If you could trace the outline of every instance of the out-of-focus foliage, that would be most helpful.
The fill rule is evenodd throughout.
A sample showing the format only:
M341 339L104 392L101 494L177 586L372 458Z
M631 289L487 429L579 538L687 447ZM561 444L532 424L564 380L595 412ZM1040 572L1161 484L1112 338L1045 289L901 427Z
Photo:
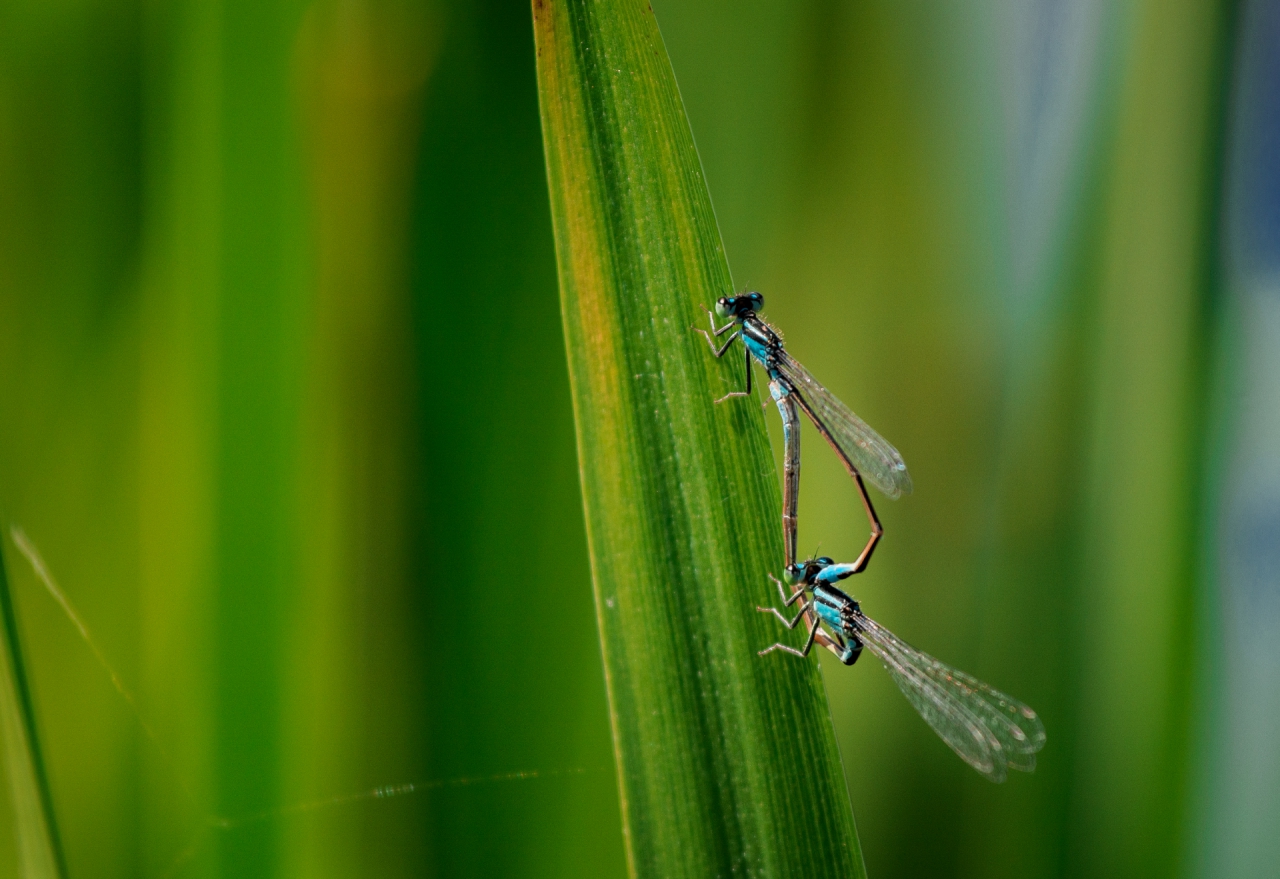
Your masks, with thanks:
M616 788L589 584L537 110L530 10L525 4L372 2L36 4L0 4L0 527L52 796L71 876L606 876L624 873ZM917 492L880 510L888 532L869 571L849 586L868 611L911 641L1034 705L1050 734L1035 774L991 787L941 745L872 662L824 669L870 876L1255 876L1276 864L1280 502L1277 280L1277 2L1038 1L988 3L683 0L656 4L738 285L762 290L791 350L905 454ZM835 557L854 552L861 525L849 481L816 437L807 437L800 540ZM7 535L20 524L137 705L136 713ZM0 804L0 875L18 863L11 803ZM420 789L388 798L334 799L407 782Z
M74 877L620 875L622 841L582 522L537 106L529 9L517 3L176 3L61 7L6 3L0 35L0 520L21 525L137 704L137 716L12 543L5 547L70 874ZM0 874L12 875L13 824L0 827ZM388 798L346 797L406 783L418 789Z
M4 638L0 650L0 751L10 795L11 813L4 816L12 829L16 852L15 865L20 875L34 879L66 879L66 866L57 829L57 818L43 758L37 718L14 608L2 551L0 551L0 633Z
M1261 876L1275 871L1280 852L1280 751L1274 746L1280 723L1280 594L1280 161L1280 3L1249 0L1239 10L1224 166L1223 291L1214 364L1209 443L1214 475L1205 498L1206 533L1212 548L1204 560L1205 591L1197 603L1213 624L1206 666L1199 678L1202 709L1193 773L1194 874L1205 876Z

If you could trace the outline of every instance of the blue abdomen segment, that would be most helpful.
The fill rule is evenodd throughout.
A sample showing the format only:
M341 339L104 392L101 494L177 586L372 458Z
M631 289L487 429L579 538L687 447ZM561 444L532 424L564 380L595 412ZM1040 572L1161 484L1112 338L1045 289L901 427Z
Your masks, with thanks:
M768 387L771 397L775 400L781 417L784 434L784 445L788 445L794 442L793 436L799 429L798 418L794 403L790 398L790 390L785 384L771 377Z
M838 658L843 664L851 666L856 663L862 651L863 646L860 640L852 638Z
M751 355L767 369L769 368L770 348L758 340L743 332L742 337L743 341Z
M840 606L829 601L820 593L815 593L814 598L811 605L821 619L836 631L843 631L844 627Z

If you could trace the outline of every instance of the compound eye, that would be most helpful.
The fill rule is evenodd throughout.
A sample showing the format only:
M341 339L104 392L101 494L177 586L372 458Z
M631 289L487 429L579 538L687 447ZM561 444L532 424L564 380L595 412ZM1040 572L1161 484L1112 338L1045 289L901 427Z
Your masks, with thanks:
M753 310L759 310L763 308L764 300L763 295L757 292L753 292L748 294L745 298L749 300L752 306Z
M716 314L722 318L727 317L732 311L732 301L726 297L722 297L717 300L715 307Z

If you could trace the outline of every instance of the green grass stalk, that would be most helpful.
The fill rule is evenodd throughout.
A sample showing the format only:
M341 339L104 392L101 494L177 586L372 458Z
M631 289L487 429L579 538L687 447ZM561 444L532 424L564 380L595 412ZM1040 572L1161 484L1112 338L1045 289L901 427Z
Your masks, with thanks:
M4 649L0 651L0 737L3 741L4 764L13 804L19 869L24 879L66 879L68 874L59 835L51 790L41 750L36 721L34 703L20 639L15 608L4 561L3 541L0 537L0 624L3 628Z
M540 102L596 605L607 680L629 866L633 876L863 876L865 871L816 659L755 655L774 640L800 638L755 609L778 599L765 574L781 568L780 491L759 400L711 401L742 382L741 355L717 363L691 325L707 320L702 308L733 289L711 203L673 73L652 10L644 0L535 0L533 6Z

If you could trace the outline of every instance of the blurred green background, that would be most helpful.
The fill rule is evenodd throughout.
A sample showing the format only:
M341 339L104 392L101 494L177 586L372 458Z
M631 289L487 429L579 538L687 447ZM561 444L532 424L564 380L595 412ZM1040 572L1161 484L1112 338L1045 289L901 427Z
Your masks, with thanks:
M0 523L59 826L71 877L623 876L622 838L583 530L536 102L529 7L520 2L42 3L0 2ZM880 507L887 539L851 590L871 614L917 645L1034 705L1050 733L1036 774L990 786L936 740L874 663L824 667L861 838L871 876L1266 876L1280 859L1280 451L1280 3L1069 0L960 3L688 0L656 4L739 287L761 290L792 351L905 454L917 493ZM855 496L833 455L807 433L800 547L846 558L866 539ZM19 526L84 622L92 644L79 634L9 535ZM18 870L12 804L0 802L0 876Z

